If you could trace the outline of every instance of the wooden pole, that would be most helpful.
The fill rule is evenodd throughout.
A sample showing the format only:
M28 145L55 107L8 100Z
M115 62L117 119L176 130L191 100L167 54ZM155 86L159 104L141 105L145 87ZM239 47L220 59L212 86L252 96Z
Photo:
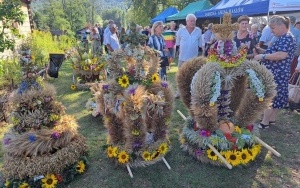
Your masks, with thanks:
M164 157L162 157L162 159L165 164L170 171L171 168L170 166Z
M208 146L220 159L229 169L232 169L232 165L229 164L226 160L215 148L215 147L210 144L208 144ZM186 117L180 112L182 111L177 110L177 111L184 120L186 120Z
M126 164L127 169L131 178L133 178L133 175L131 170L128 164Z
M259 138L256 136L254 136L255 140L267 149L272 152L275 156L280 157L281 157L281 154L278 152L273 148L267 144Z

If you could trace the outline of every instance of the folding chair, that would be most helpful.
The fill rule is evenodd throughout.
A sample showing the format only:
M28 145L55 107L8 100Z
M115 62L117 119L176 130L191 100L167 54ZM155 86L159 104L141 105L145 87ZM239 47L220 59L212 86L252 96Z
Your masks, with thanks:
M58 78L58 72L65 58L65 54L60 53L62 54L57 53L57 54L52 53L50 54L49 55L49 63L47 72L49 76L54 78Z

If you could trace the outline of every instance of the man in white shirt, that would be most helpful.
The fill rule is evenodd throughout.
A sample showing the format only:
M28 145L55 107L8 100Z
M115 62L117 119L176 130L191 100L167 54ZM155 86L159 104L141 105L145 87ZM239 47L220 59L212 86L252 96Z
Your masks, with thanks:
M179 57L178 64L179 68L180 68L182 64L186 61L198 56L199 47L202 47L202 32L200 28L196 27L196 18L194 14L188 14L186 17L186 27L182 28L181 28L177 31L176 40L176 46L179 46Z
M260 36L259 42L259 46L264 49L266 49L270 46L273 36L274 36L272 32L271 33L271 28L267 25L262 31L261 38Z
M188 14L186 17L186 26L178 30L176 36L176 44L179 48L179 52L178 67L180 68L184 62L198 56L199 48L202 47L202 32L200 28L196 27L196 18L194 14ZM176 98L179 98L179 94L180 93L176 92Z
M120 45L118 37L116 33L117 29L117 28L116 24L112 24L108 27L110 28L110 32L108 33L107 34L105 40L105 44L108 50L108 52L112 52L116 50L120 49Z

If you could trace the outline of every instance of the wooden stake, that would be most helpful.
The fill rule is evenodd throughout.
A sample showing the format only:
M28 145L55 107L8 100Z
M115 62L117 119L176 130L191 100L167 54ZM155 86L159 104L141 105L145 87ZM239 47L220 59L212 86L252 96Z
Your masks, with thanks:
M232 169L232 165L230 165L222 155L210 144L208 144L208 146L220 159L229 169ZM177 110L177 111L184 120L186 120L186 117L180 112L182 111Z
M215 147L210 144L208 144L208 146L220 159L229 169L232 169L232 165L229 164L226 160L215 148L213 148Z
M171 168L170 166L164 157L162 157L162 159L165 164L170 171Z
M127 169L131 178L133 178L133 175L131 170L128 164L126 164Z
M267 149L272 152L275 156L280 157L281 157L281 154L278 152L273 148L267 144L259 138L257 136L253 137L255 138L255 140Z

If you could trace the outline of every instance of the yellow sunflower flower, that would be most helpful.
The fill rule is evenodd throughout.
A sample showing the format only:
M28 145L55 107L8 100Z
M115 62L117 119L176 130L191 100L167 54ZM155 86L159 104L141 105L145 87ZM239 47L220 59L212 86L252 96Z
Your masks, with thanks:
M166 143L162 143L161 145L160 143L159 149L158 147L159 153L164 154L168 151L168 145Z
M129 79L127 75L123 75L122 77L118 79L118 83L119 83L121 87L126 88L129 84Z
M118 161L122 164L127 163L129 160L129 155L125 152L127 151L121 151L118 155Z
M8 187L10 185L10 181L8 179L6 180L4 185L6 186L4 187Z
M152 75L151 80L153 83L157 83L160 82L160 79L158 74L156 73Z
M252 158L252 157L248 151L248 149L242 149L242 151L240 153L240 158L241 164L245 164L249 163L249 162Z
M258 155L256 154L260 153L261 149L261 145L259 144L257 144L253 146L251 150L253 158L254 161L254 158Z
M116 157L118 156L118 148L117 147L113 147L112 152L113 156Z
M107 154L109 158L110 158L114 157L113 148L112 146L109 146L107 150Z
M21 188L30 188L29 184L25 182L24 182L18 187Z
M207 157L212 160L215 161L218 159L217 155L210 149L209 149L205 152L207 153Z
M75 90L76 89L76 85L74 84L72 84L70 88L72 89L70 90Z
M242 131L241 130L238 126L235 126L235 131L239 133L240 135Z
M147 151L144 151L142 155L143 159L146 161L150 161L151 159L151 153Z
M235 151L228 151L226 154L226 160L231 164L234 166L236 166L240 164L240 161L239 152Z
M53 174L47 174L42 180L42 184L43 182L42 187L45 188L54 188L58 182L58 181L55 175Z
M79 174L82 174L85 170L85 165L83 161L79 161L77 164L76 169L78 173L79 171Z

